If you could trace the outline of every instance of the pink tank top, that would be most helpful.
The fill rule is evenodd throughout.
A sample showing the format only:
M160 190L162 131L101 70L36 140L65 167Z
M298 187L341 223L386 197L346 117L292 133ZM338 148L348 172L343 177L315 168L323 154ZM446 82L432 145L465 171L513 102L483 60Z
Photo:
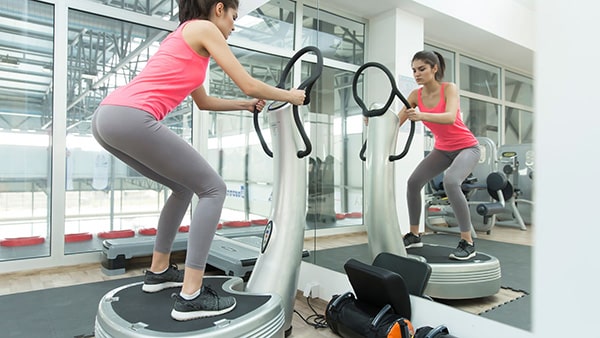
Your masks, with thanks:
M434 148L444 151L455 151L475 146L479 143L475 137L462 121L459 107L456 113L456 118L454 124L442 124L423 121L423 124L430 129L434 136ZM442 113L446 111L446 103L444 93L444 88L447 83L442 83L440 91L440 100L436 106L432 108L426 107L422 100L422 88L419 88L418 93L418 107L421 112L436 113Z
M210 58L199 55L185 41L182 36L182 30L189 21L182 24L162 41L158 50L148 61L146 65L139 74L134 77L129 83L113 91L102 101L101 105L115 105L131 107L151 113L157 120L161 120L178 105L194 90L201 86L204 81Z

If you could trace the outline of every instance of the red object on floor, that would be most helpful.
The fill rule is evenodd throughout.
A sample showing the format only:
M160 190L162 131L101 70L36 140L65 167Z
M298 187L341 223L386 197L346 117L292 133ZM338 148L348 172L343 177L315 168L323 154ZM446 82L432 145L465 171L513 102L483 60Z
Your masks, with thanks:
M132 230L113 230L115 231L101 232L98 235L99 238L107 239L124 238L131 237L135 236L135 232Z
M223 226L234 227L246 227L251 225L251 222L249 221L229 221L223 223Z
M336 213L336 216L335 216L337 220L342 220L346 218L346 214Z
M217 228L218 229L222 229L223 228L223 224L222 223L218 223Z
M349 212L351 213L347 213L344 215L348 218L360 218L362 217L362 213L360 212Z
M428 210L430 212L441 212L442 209L439 207L429 207Z
M92 240L93 236L91 233L87 232L83 233L81 233L65 234L65 241L66 243L79 242Z
M43 244L45 242L45 238L44 237L36 236L33 236L29 237L25 237L7 238L0 241L0 246L12 247L27 246Z
M141 235L148 236L152 236L156 235L157 231L157 229L155 228L141 228L143 229L139 229L138 232Z
M251 224L258 225L267 225L269 221L270 220L266 218L264 219L259 219L251 220Z

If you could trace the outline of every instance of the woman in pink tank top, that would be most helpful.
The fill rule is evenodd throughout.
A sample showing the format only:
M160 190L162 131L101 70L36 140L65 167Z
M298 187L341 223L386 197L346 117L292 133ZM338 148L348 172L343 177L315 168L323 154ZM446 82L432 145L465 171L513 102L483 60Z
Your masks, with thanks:
M170 188L171 193L160 214L150 269L145 273L142 291L156 292L173 287L181 287L173 306L171 318L182 321L222 314L232 310L236 305L235 297L219 296L203 283L204 271L212 240L217 228L226 195L226 183L203 157L190 145L160 121L190 95L199 109L214 111L262 110L266 100L288 102L295 105L304 105L306 91L297 89L280 89L252 78L230 50L226 40L234 30L234 22L238 15L239 0L178 0L180 26L163 40L159 48L139 74L127 84L110 93L95 112L92 121L92 128L95 139L110 153L143 175ZM203 84L211 56L249 99L231 100L207 96ZM172 246L179 227L194 195L198 196L198 203L193 209L188 236L185 269L180 270L170 263Z
M479 161L480 153L477 140L471 131L464 124L460 114L458 90L454 83L442 82L445 68L444 58L438 53L429 51L420 51L415 54L412 60L413 76L420 87L409 94L408 101L413 108L408 109L404 107L398 114L401 126L406 120L421 121L434 135L434 148L419 164L409 178L407 184L407 200L411 230L404 237L404 244L406 248L423 246L419 232L419 225L422 207L421 190L425 184L438 175L444 172L443 185L460 227L461 237L457 248L448 256L452 259L467 260L477 256L471 233L472 225L467 200L461 189L462 182L472 171Z

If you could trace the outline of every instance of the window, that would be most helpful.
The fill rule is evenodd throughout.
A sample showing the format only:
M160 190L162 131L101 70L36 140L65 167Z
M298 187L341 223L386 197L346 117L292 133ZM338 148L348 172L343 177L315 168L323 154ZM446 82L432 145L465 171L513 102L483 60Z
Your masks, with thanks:
M533 80L530 78L508 71L506 71L505 82L505 86L506 100L510 102L531 107L533 106Z
M106 231L130 229L137 231L143 228L156 227L156 220L169 194L167 188L141 175L110 154L96 142L91 133L91 118L98 105L108 93L132 79L145 65L150 56L155 53L160 43L169 32L78 11L69 10L69 36L67 80L67 188L65 206L65 234L96 233ZM191 100L189 97L161 122L191 143ZM65 244L65 253L71 253L101 249L101 240L94 238L92 244L88 246Z
M532 112L513 108L507 107L505 117L505 144L512 144L533 143L533 123L534 117Z
M442 55L444 59L445 65L445 71L443 81L450 82L456 82L455 77L455 53L444 49L426 44L424 49L434 51Z
M172 21L179 22L178 14L179 10L177 0L148 1L128 0L91 0L91 1L103 4L109 6L133 12L161 18L167 21Z
M309 159L309 184L307 207L307 227L313 229L347 225L362 225L363 189L362 175L363 163L358 156L363 140L362 130L363 122L362 112L354 100L352 93L352 83L354 72L328 67L324 67L322 74L315 87L307 120L310 131L310 137L315 145Z
M294 36L295 2L286 0L272 0L246 15L235 21L235 31L229 40L233 43L256 43L268 45L271 48L293 49L294 45Z
M463 56L460 60L460 89L463 90L493 98L500 98L500 68Z
M253 114L248 111L232 111L230 112L210 112L208 151L207 159L226 182L228 191L223 212L221 216L224 222L268 218L270 214L272 189L273 185L273 160L265 154L260 144L253 125ZM285 58L263 54L245 49L233 47L232 51L252 76L272 85L276 85L279 81L281 73L287 62ZM222 70L212 60L210 72L210 95L229 98L247 98L241 91ZM259 116L260 127L263 135L270 145L270 134L266 107Z
M466 126L478 137L487 137L495 141L498 139L499 107L498 105L483 101L464 97L460 97L460 104L463 120Z
M49 132L53 117L53 91L52 80L53 74L54 26L53 6L38 2L26 1L4 1L0 3L0 93L2 104L0 108L0 186L0 238L3 244L0 248L0 260L6 260L48 256L50 252L50 208L51 182L50 177L52 139ZM27 250L13 250L13 245L34 244L26 246Z
M305 6L303 19L302 46L313 45L318 47L322 52L324 57L357 65L364 64L364 43L365 31L364 24L323 11L311 7Z
M114 230L138 230L155 227L160 212L170 193L168 189L144 177L104 150L91 135L91 117L102 100L116 88L128 82L141 71L178 19L177 1L142 2L131 0L73 2L60 9L68 29L54 37L54 8L45 2L13 0L0 4L0 93L4 99L0 111L0 154L5 160L0 165L0 238L39 236L44 244L15 254L0 248L0 260L50 256L50 235L55 228L67 235L91 234L93 239L84 243L64 241L64 253L51 253L57 256L99 251L103 245L97 233ZM228 42L236 56L252 76L275 85L299 37L304 45L319 45L328 65L313 90L311 104L300 108L300 112L313 146L313 159L327 164L329 178L318 182L321 191L328 190L327 207L318 213L330 217L327 223L312 224L316 227L362 224L362 164L355 152L362 143L362 116L351 96L353 69L364 61L364 24L305 6L305 17L298 17L295 0L270 0L236 22L236 31ZM229 190L221 220L244 220L269 217L273 182L272 159L265 155L255 135L251 113L246 111L205 112L209 122L199 134L208 136L208 159L226 181ZM52 160L55 145L66 142L65 172L52 174L65 176L64 201L57 201L63 208L56 217L64 221L50 229ZM247 98L213 61L204 86L211 95L227 98ZM192 99L188 98L161 122L185 140L192 143ZM55 39L68 47L58 53L66 62L59 86L53 87ZM258 122L269 143L270 134L268 119L263 114ZM60 128L54 125L56 116L66 133L54 142L49 135ZM55 90L66 110L53 113L53 98ZM302 74L307 74L311 58L297 62ZM304 23L302 32L294 30L299 19ZM312 201L310 207L324 208ZM187 216L182 225L190 221Z
M424 49L438 52L444 57L446 64L446 69L444 81L454 81L460 89L460 106L464 122L477 137L489 137L496 145L529 143L533 143L533 79L527 76L503 69L501 67L480 61L472 57L459 54L427 43ZM457 62L459 71L455 79L453 71Z

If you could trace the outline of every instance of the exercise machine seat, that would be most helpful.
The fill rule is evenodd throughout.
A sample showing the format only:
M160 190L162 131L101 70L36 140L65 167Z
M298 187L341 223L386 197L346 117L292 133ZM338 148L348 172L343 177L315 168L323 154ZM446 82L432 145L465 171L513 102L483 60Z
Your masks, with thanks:
M372 264L374 266L386 269L395 273L396 273L402 277L408 290L409 294L421 297L423 296L432 272L431 266L425 262L415 259L386 252L382 252L376 256Z
M404 279L399 274L384 268L363 263L355 259L350 259L343 265L357 300L370 306L379 309L384 307L390 305L395 314L399 315L407 319L411 319L411 306L409 292Z

